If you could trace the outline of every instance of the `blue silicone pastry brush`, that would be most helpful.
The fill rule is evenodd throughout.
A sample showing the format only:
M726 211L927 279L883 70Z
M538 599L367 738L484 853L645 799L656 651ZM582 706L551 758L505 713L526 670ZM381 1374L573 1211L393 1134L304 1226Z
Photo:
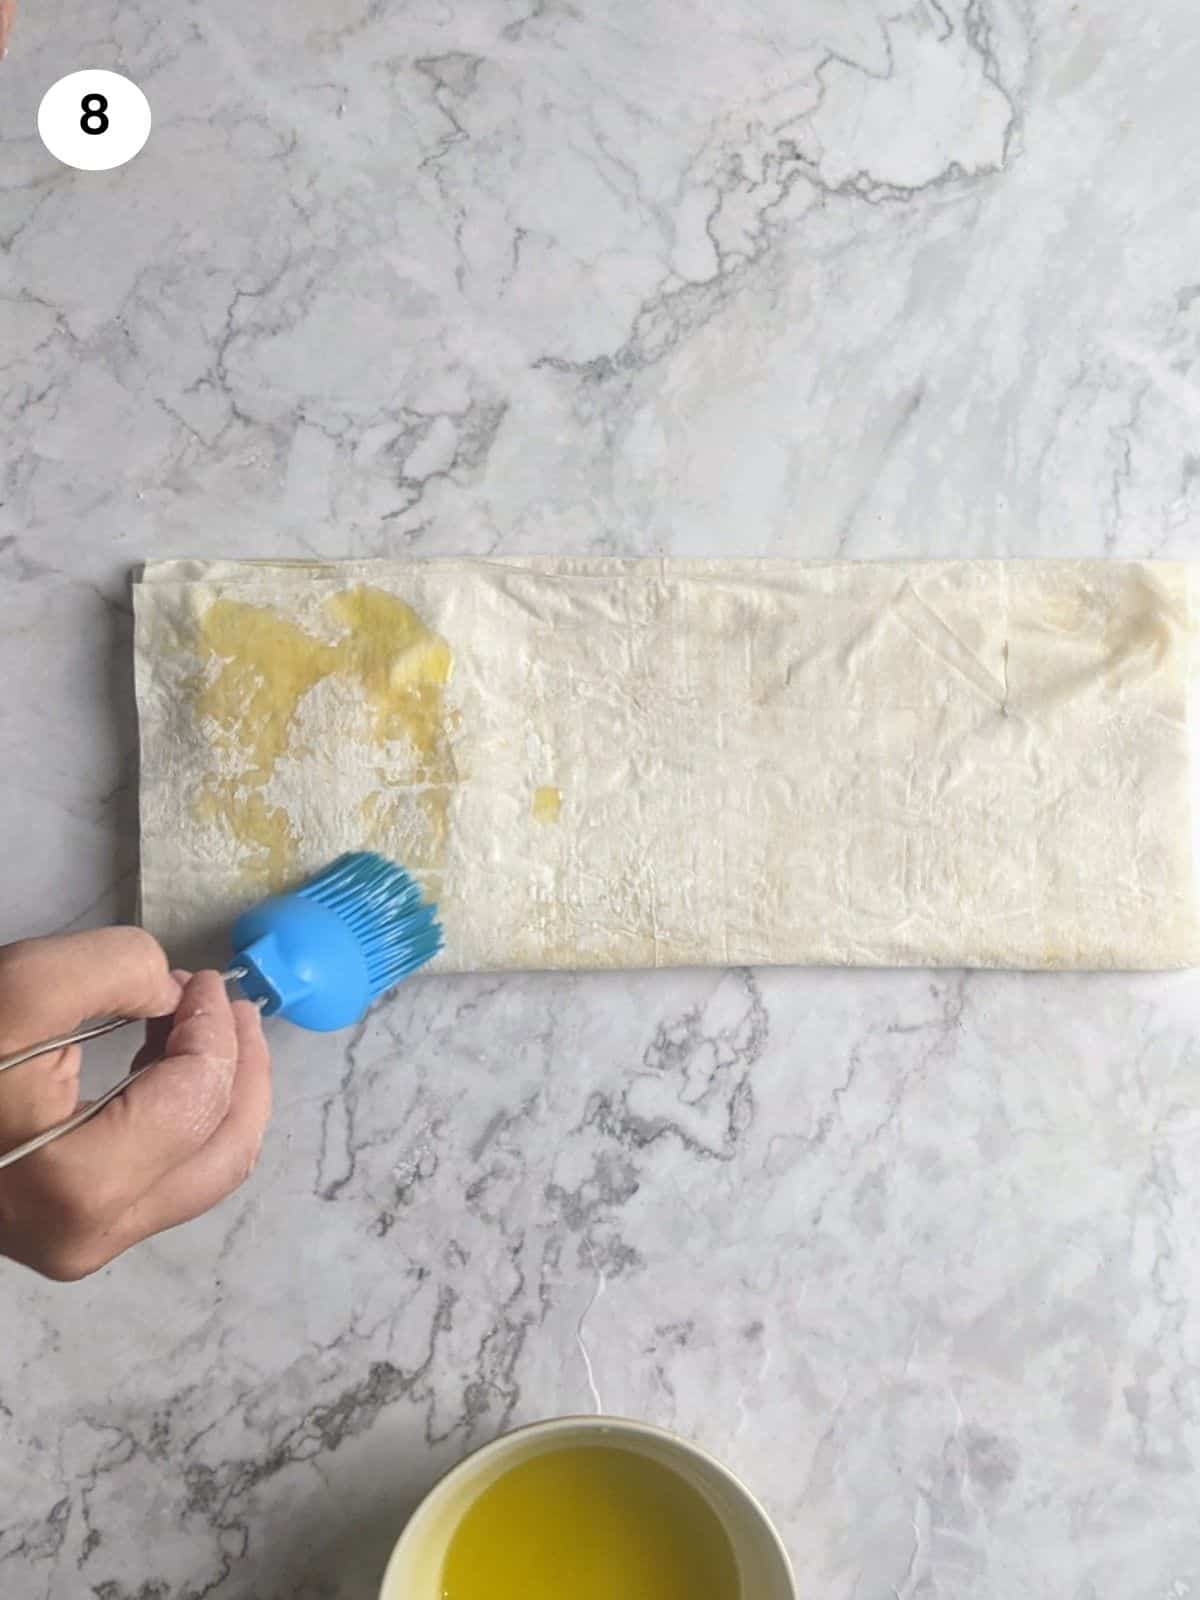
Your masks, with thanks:
M443 946L436 905L425 901L419 886L404 869L373 853L356 851L342 856L296 889L263 901L239 916L232 930L233 961L223 975L259 1006L265 1016L279 1016L311 1031L333 1031L360 1021L373 1001L431 960ZM1 1169L86 1122L155 1063L149 1063L125 1077L71 1117L0 1157ZM35 1044L0 1060L0 1073L29 1060L111 1032L139 1019L121 1017L85 1024L74 1032Z
M424 902L419 885L401 868L373 853L358 852L342 856L295 891L266 900L239 916L231 934L235 959L228 975L236 978L246 996L260 1004L265 1016L279 1015L312 1031L332 1031L358 1022L374 1000L432 959L443 946L435 905Z

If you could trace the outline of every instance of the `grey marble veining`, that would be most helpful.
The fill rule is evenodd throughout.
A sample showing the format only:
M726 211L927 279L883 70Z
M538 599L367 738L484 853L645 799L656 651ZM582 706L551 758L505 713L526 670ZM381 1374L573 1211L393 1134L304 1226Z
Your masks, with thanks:
M5 937L131 915L136 868L127 571L144 556L603 551L825 555L1196 555L1200 477L1200 50L1191 0L744 3L340 0L36 6L28 0L0 74L0 559ZM678 1427L741 1470L781 1521L804 1592L836 1600L1184 1600L1200 1591L1200 1228L1191 1180L1200 1147L1200 996L1195 979L777 971L426 982L402 991L345 1041L277 1034L277 1109L259 1173L229 1205L69 1289L0 1268L0 1592L17 1600L369 1600L406 1508L462 1452L520 1420L596 1406ZM33 132L38 98L59 75L85 65L118 67L144 87L156 122L143 154L109 175L59 168Z

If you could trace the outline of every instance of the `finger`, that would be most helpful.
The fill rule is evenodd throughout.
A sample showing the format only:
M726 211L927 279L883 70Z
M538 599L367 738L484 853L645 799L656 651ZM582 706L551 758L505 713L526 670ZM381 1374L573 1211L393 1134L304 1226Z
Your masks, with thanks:
M167 1043L174 1020L173 1016L149 1019L145 1032L145 1040L130 1064L131 1073L139 1071L142 1067L166 1055ZM191 980L193 974L185 969L172 969L171 977L178 985L181 992Z
M134 927L113 927L87 932L23 941L0 952L0 1053L8 1054L46 1037L70 1031L86 1019L114 1015L152 1017L172 1013L180 999L180 987L171 976L163 949L148 933Z
M144 1042L131 1061L130 1073L138 1072L143 1067L163 1058L167 1052L167 1042L174 1024L174 1017L150 1019L146 1025Z
M45 1038L70 1031L86 1018L111 1013L151 1016L174 1010L182 990L169 974L163 951L150 936L137 928L111 928L92 932L25 941L0 951L0 1055L11 1053ZM7 1149L73 1113L78 1103L79 1050L72 1048L49 1055L40 1056L0 1076L0 1138Z
M238 1058L237 1024L220 975L212 971L197 973L184 989L162 1059L83 1127L29 1159L56 1163L60 1184L84 1191L98 1226L111 1225L158 1180L200 1150L225 1119L230 1106Z
M200 1151L162 1178L130 1208L119 1227L127 1245L190 1220L213 1207L240 1186L253 1169L260 1150L271 1107L271 1080L270 1059L258 1008L242 1000L233 1006L238 1038L239 1059L228 1113L218 1129Z
M71 1047L48 1056L40 1056L0 1075L0 1148L8 1150L71 1115L79 1104L78 1088L81 1054L78 1047Z
M15 11L15 0L0 0L0 59L7 53L7 46Z

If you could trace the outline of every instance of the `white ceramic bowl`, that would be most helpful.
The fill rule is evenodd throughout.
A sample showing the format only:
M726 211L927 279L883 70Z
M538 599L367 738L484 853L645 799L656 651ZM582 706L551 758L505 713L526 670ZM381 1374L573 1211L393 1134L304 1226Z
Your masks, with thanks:
M503 1473L522 1462L550 1450L580 1443L603 1443L642 1454L681 1476L704 1496L718 1516L730 1540L738 1564L744 1600L797 1600L797 1591L785 1548L763 1509L737 1478L710 1456L680 1438L646 1424L601 1416L558 1419L534 1424L500 1438L468 1457L439 1482L417 1509L395 1547L381 1586L380 1600L441 1600L441 1577L450 1540L468 1506Z

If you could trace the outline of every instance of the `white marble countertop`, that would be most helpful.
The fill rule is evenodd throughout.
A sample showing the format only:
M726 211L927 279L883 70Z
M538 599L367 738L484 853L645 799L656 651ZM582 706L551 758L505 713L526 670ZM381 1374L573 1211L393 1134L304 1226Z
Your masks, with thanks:
M1200 523L1200 56L1193 1L1040 0L621 1L583 8L552 0L354 0L101 6L24 3L0 85L0 386L5 440L0 532L4 881L0 938L130 915L136 858L127 572L146 555L654 552L794 555L1194 555ZM741 1470L781 1521L804 1593L830 1600L1180 1600L1200 1592L1200 1236L1192 1177L1200 1144L1200 994L1195 979L854 972L738 972L429 982L402 991L347 1042L277 1036L277 1109L259 1173L227 1206L70 1288L0 1266L0 1592L17 1600L369 1600L404 1511L445 1465L514 1422L597 1406L676 1427ZM108 175L60 168L32 132L39 96L61 74L87 65L125 70L149 95L155 128L141 156Z

